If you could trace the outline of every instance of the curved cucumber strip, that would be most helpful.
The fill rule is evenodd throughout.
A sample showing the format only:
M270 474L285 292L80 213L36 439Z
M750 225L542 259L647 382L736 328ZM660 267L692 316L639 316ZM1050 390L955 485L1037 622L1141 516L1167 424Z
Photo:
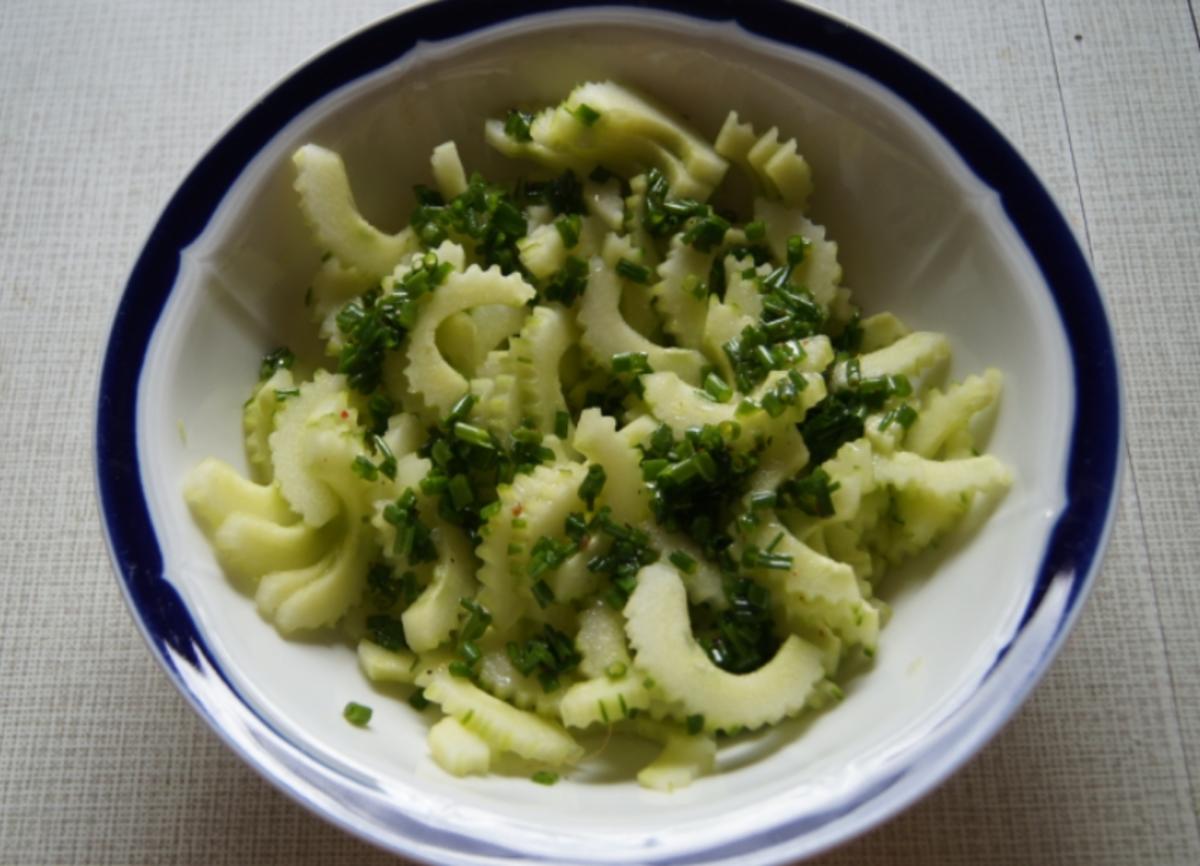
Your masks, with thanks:
M585 728L593 724L610 724L619 720L630 718L633 711L649 709L651 702L651 692L644 686L643 678L630 673L619 679L614 680L604 676L575 684L568 689L561 702L560 709L563 722L568 727Z
M485 740L464 726L454 717L445 717L432 726L428 735L428 742L432 759L445 771L457 777L487 773L491 762L491 748Z
M906 449L923 457L933 457L951 435L966 427L973 416L994 404L999 397L1003 379L1002 374L998 370L988 369L983 376L969 376L961 383L950 386L946 391L932 390L926 397L916 420L903 439Z
M435 672L425 690L425 696L442 707L443 711L457 719L462 725L500 751L510 752L528 759L554 765L572 764L584 756L584 749L561 727L535 715L518 709L482 691L467 680L456 678L444 670Z
M613 355L624 353L640 353L646 355L652 369L659 371L672 371L689 382L699 383L701 370L705 362L703 356L695 350L663 347L642 335L625 320L620 309L622 288L619 277L598 257L591 259L587 288L579 302L578 321L582 330L581 345L596 364L604 368L610 367Z
M368 640L364 639L359 641L357 648L357 656L360 667L370 681L380 683L413 683L419 668L418 659L415 654L407 651L394 651L388 650Z
M244 477L224 461L211 457L205 459L189 472L184 481L184 497L193 515L207 536L211 536L232 512L241 512L280 524L292 523L299 519L275 484L258 484Z
M794 635L789 637L768 664L753 673L737 675L716 667L691 634L684 585L675 569L659 564L644 567L638 574L638 585L625 607L626 627L638 667L651 676L664 693L691 714L703 714L707 726L712 729L757 728L801 712L814 685L825 676L818 650Z
M342 264L379 278L389 274L405 255L416 251L419 243L410 227L394 235L385 234L365 220L358 211L342 159L337 153L314 144L305 144L293 154L292 160L297 170L295 188L299 195L301 210L313 231L319 247L333 253Z
M441 324L450 316L476 307L499 304L512 307L520 307L535 296L535 290L516 273L504 277L496 266L485 271L474 265L462 272L450 274L421 310L417 323L410 333L405 376L410 387L422 396L425 403L442 415L447 414L454 403L469 389L468 380L442 356L437 344L436 335Z

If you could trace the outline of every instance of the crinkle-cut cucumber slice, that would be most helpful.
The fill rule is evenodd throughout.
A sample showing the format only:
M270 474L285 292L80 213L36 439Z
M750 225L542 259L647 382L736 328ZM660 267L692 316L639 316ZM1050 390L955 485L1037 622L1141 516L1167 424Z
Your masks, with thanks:
M362 217L355 202L342 158L335 152L311 143L299 148L292 157L297 173L295 188L299 195L301 210L313 231L318 247L333 253L342 264L378 278L388 275L404 256L417 250L418 242L411 228L407 228L394 235L385 234Z
M438 552L438 560L434 567L431 582L401 616L408 644L414 651L423 652L434 648L447 639L458 624L461 598L474 596L476 585L474 575L475 563L469 541L461 530L435 516L431 519L434 544Z
M362 443L349 419L339 415L322 415L304 426L297 438L295 457L297 466L304 467L308 481L323 484L333 498L338 523L328 530L339 542L314 566L288 571L275 571L261 578L256 595L260 611L284 633L334 625L361 596L368 564L376 549L373 534L366 529L372 498L378 496L384 484L366 484L350 469L354 459L362 454Z
M772 492L782 483L804 468L809 463L809 453L802 437L794 424L790 424L774 433L764 449L759 453L759 464L746 486L747 494L764 491Z
M425 689L426 698L440 705L445 713L454 717L465 727L489 743L496 750L552 765L574 764L584 756L584 749L560 726L531 713L516 708L474 686L469 680L456 678L443 669L434 673Z
M861 531L849 524L841 523L834 523L823 527L818 531L824 544L825 550L829 557L850 566L861 582L875 576L875 564L862 539Z
M602 414L599 409L589 408L580 415L572 444L589 460L602 466L607 476L599 501L610 506L616 518L631 524L638 525L651 520L650 493L643 480L640 463L642 454L638 447L652 434L657 425L651 416L643 416L618 431L615 419Z
M275 415L282 402L278 396L281 391L289 391L295 386L291 370L280 367L269 378L260 383L244 406L242 415L245 449L252 479L261 483L269 483L273 478L269 441L269 436L273 432Z
M773 659L760 669L747 674L731 674L714 665L692 635L683 583L674 569L659 563L644 567L638 574L638 584L625 607L626 626L637 666L651 676L664 693L691 714L702 714L709 729L757 728L801 712L814 685L824 676L820 651L793 634L781 646Z
M671 240L667 256L657 268L658 281L651 287L650 294L664 321L664 329L682 347L700 350L703 346L708 300L698 293L695 281L706 279L715 254L702 252L683 242L682 235L676 235Z
M687 786L700 776L712 771L715 765L716 743L714 734L702 732L692 736L676 725L638 718L632 725L634 732L643 737L663 744L664 748L655 760L641 770L637 776L639 784L648 789L668 792Z
M502 275L497 266L484 270L473 264L461 273L452 273L424 303L415 326L410 333L405 374L408 385L422 397L425 403L442 415L447 414L452 406L469 388L468 380L444 358L437 344L436 335L441 324L451 315L477 307L497 304L519 308L535 296L536 291L517 274Z
M455 142L451 140L438 145L433 149L430 162L436 185L443 198L448 202L466 191L468 186L466 173L460 158Z
M564 354L578 340L571 317L559 307L537 306L530 312L520 333L512 342L516 374L519 387L523 417L533 419L538 429L547 435L555 430L557 413L567 411L559 369Z
M824 379L817 373L802 373L805 388L800 390L794 403L774 417L760 407L764 396L788 380L788 371L773 371L747 398L756 405L747 411L741 409L742 403L736 399L726 403L717 403L700 390L689 385L672 373L654 373L643 375L644 399L655 417L672 428L676 436L682 436L689 429L697 426L736 423L740 428L740 435L732 441L735 447L751 449L767 438L798 422L810 408L826 396Z
M874 378L887 375L904 375L912 379L916 379L933 368L948 361L951 353L949 340L942 333L918 331L908 334L888 346L859 356L859 370L862 378ZM837 364L834 370L833 381L835 388L846 387L846 361Z
M500 487L501 507L480 530L482 539L475 552L480 562L477 575L480 585L479 600L492 615L495 626L498 630L509 628L528 610L527 593L518 591L518 579L509 565L509 546L511 542L513 517L510 504L506 509L504 502L506 494L511 488Z
M213 535L211 540L219 562L227 575L234 580L250 587L267 572L296 569L312 564L326 553L335 541L326 527L316 528L300 522L283 525L268 519L243 512L234 512L227 517Z
M977 497L999 497L1011 486L1011 471L992 455L949 461L929 460L907 452L900 452L890 457L876 457L874 469L878 484L886 489L888 514L876 524L875 531L867 540L890 561L897 562L929 547L936 538L950 530L966 513Z
M621 194L620 182L615 178L611 178L602 184L589 180L583 184L583 199L588 213L606 226L610 231L619 232L623 229L624 217L624 200Z
M628 178L651 166L662 170L674 196L706 200L722 179L728 165L710 146L673 117L644 98L616 84L607 81L580 85L559 105L539 112L530 126L531 141L519 142L505 134L502 121L490 119L484 127L487 141L508 156L529 158L555 169L570 168L583 175L600 164Z
M863 498L876 489L874 470L875 450L868 436L843 444L835 455L819 466L829 477L830 499L834 512L827 517L812 516L793 510L786 513L786 521L798 537L804 538L819 527L837 523L848 523L858 518ZM755 480L750 489L765 489L764 485Z
M523 710L534 712L541 716L557 721L560 717L559 708L564 692L561 687L550 692L546 691L537 679L523 674L514 666L505 649L496 646L485 651L478 668L479 682L493 695Z
M725 608L727 601L723 587L723 580L719 567L705 556L701 547L684 534L669 531L652 520L643 523L641 527L650 537L652 546L663 552L665 557L674 552L680 552L690 557L695 562L695 570L690 574L682 574L689 600L692 605L708 604L720 609Z
M532 472L518 474L511 483L499 489L499 510L488 520L476 552L482 564L478 574L481 585L480 601L492 614L498 629L507 629L523 614L532 612L531 580L527 573L532 546L542 537L561 538L564 522L569 512L582 509L583 503L578 497L578 488L586 474L586 467L577 463L537 466Z
M585 510L585 504L577 493L588 472L584 464L571 462L537 466L532 472L516 476L504 501L512 501L510 512L519 515L519 521L514 521L510 541L510 553L509 566L524 595L533 579L527 574L533 548L542 537L561 541L565 536L564 526L567 517L573 512ZM553 580L554 572L545 575L546 580Z
M824 556L798 539L780 522L770 515L760 518L760 523L747 540L761 549L770 549L773 554L791 557L791 567L786 569L757 568L750 571L754 576L771 588L775 602L782 605L790 620L811 618L825 623L847 644L861 644L873 649L877 641L879 625L878 612L863 595L855 572L850 566Z
M327 256L312 277L306 302L310 305L310 314L313 322L317 324L320 338L324 341L326 355L337 356L344 347L343 336L337 324L337 316L344 307L380 282L378 278L342 264L335 256Z
M389 650L367 639L361 639L357 646L357 657L360 669L369 680L376 683L413 683L419 668L418 655L405 650Z
M862 353L868 353L885 348L913 332L901 319L889 312L881 312L862 319L859 324L861 335L858 351Z
M650 709L651 694L644 684L644 677L636 676L632 671L617 679L602 676L572 685L563 696L560 706L561 719L567 727L584 728L594 724L610 724L617 721L630 718L633 712Z
M183 487L184 498L200 527L210 538L231 513L240 512L279 524L295 523L299 518L282 495L277 484L258 484L246 478L225 462L212 457L203 460L186 475Z
M754 218L766 225L768 246L777 261L786 261L788 238L798 234L809 241L805 257L794 269L791 278L793 283L806 287L812 294L816 301L828 310L835 309L838 290L844 273L838 259L838 244L827 238L826 228L810 221L797 210L780 203L757 197L754 204Z
M627 645L623 618L621 614L601 599L595 599L579 613L579 628L575 638L575 645L582 658L578 668L585 677L594 678L629 669L631 663Z
M979 455L979 450L975 445L975 438L969 426L958 429L948 436L941 449L939 456L945 460L957 460Z
M530 230L528 234L517 242L518 254L521 261L533 276L540 280L547 279L563 267L568 253L561 234L552 222Z
M425 438L425 430L419 419L410 413L403 412L390 417L383 438L394 455L399 458L412 454L420 448Z
M288 571L276 571L265 575L259 583L255 598L260 612L284 634L333 626L361 595L366 571L375 544L357 521L350 520L336 547L315 565Z
M512 344L517 338L513 337L508 348L494 350L488 353L478 371L478 375L470 381L470 391L477 399L472 411L472 420L501 436L516 430L522 422L524 413L516 358L518 347Z
M796 139L780 140L778 128L773 126L764 135L758 136L750 123L741 123L737 113L731 111L717 137L715 147L717 153L731 161L741 163L751 174L760 190L767 195L779 199L787 206L804 210L812 190L811 171L805 159L797 152Z
M587 564L595 553L590 548L574 554L555 570L548 575L546 579L552 590L556 601L566 604L588 597L598 591L603 580L603 576L588 569Z
M456 777L486 774L491 764L491 748L485 740L461 724L457 719L448 716L435 723L430 730L427 738L432 759L445 771Z
M622 290L620 281L615 272L606 265L603 259L595 256L590 262L587 288L579 302L577 320L582 331L581 343L585 351L596 364L608 369L614 355L625 353L645 354L652 369L674 372L690 383L700 382L700 372L705 364L704 357L696 350L661 346L641 334L624 319L620 307Z
M345 377L318 370L313 380L299 385L299 394L286 400L275 416L275 429L269 437L274 473L283 495L309 525L321 526L335 517L340 509L338 497L328 484L314 476L304 458L303 453L305 434L314 423L328 416L340 417L342 412L351 413Z
M757 279L770 273L770 264L765 264L756 268L750 258L738 259L727 255L723 261L727 289L723 300L713 293L705 301L705 313L702 325L703 333L702 346L708 357L712 359L728 382L734 381L732 366L724 349L725 344L740 335L746 327L756 324L762 313L762 302Z
M952 385L943 392L936 389L931 390L924 399L916 420L904 436L904 448L923 457L934 457L948 438L956 431L967 426L974 416L994 404L1000 395L1003 377L997 369L989 368L982 376L970 375L961 383Z

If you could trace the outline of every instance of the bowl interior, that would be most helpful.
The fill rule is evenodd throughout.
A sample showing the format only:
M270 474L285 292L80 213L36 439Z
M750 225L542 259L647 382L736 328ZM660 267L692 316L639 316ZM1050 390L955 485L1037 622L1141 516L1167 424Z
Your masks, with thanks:
M1029 597L1052 524L1064 501L1064 467L1073 401L1070 358L1057 313L1042 277L1003 213L997 198L922 119L889 91L831 60L762 42L731 25L698 23L660 13L591 11L548 14L450 42L424 44L395 63L328 96L285 127L240 175L202 236L185 253L175 289L156 330L139 386L138 437L142 477L169 581L179 590L224 673L252 707L302 750L389 794L423 821L487 838L500 825L520 827L544 852L593 837L613 856L656 838L659 854L705 846L737 823L830 808L901 763L910 748L971 693L1013 634ZM762 130L773 124L795 138L814 169L813 215L839 241L847 282L866 313L891 310L918 329L945 331L953 342L955 378L995 365L1005 373L1005 395L988 448L1015 470L1015 487L979 532L917 562L883 587L892 608L874 668L849 681L840 707L721 749L718 772L669 797L638 789L611 748L552 790L530 783L522 767L508 774L456 781L441 773L426 756L426 722L402 700L375 693L358 671L350 647L281 639L221 573L181 499L181 478L197 461L211 454L243 466L239 416L263 351L283 343L316 359L319 353L302 299L319 257L296 207L289 156L296 146L312 140L342 152L362 211L385 229L403 226L412 207L411 184L430 182L429 150L454 138L468 169L511 178L515 167L487 151L481 121L512 106L556 102L578 81L609 78L633 85L674 109L704 135L713 137L730 108ZM376 715L367 731L346 725L340 711L348 699L372 705Z

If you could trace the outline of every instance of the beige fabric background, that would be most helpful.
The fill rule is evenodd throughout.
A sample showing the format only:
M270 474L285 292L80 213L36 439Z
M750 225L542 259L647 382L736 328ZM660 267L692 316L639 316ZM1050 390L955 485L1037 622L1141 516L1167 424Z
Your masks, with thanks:
M286 0L199 2L4 0L0 13L0 490L0 863L367 864L395 862L292 804L237 760L191 712L151 659L121 601L102 541L91 478L92 410L99 362L110 316L136 251L177 181L218 132L265 88L328 42L395 9L397 2ZM977 0L830 0L827 6L875 30L944 74L995 121L1027 155L1085 239L1105 289L1123 355L1129 438L1122 506L1104 571L1074 635L1043 685L1005 731L949 783L885 827L819 861L830 864L1200 864L1196 782L1200 769L1200 579L1200 459L1193 444L1200 421L1200 284L1200 39L1188 0Z

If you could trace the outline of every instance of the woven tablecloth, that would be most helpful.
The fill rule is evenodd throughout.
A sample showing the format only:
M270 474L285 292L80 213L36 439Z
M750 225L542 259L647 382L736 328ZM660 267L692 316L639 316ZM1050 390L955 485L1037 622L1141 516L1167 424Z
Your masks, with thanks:
M97 372L110 319L135 253L176 184L221 129L268 86L327 43L396 9L397 3L287 0L193 2L4 0L0 19L0 475L0 863L355 864L396 862L294 805L239 761L191 712L149 654L121 599L103 544L93 485L92 438ZM1129 436L1121 508L1102 575L1071 639L1034 697L978 758L927 799L882 828L819 861L831 864L1200 864L1196 780L1200 770L1200 583L1194 575L1200 556L1200 398L1200 39L1189 0L983 0L838 0L827 7L873 29L942 73L987 113L1030 159L1087 244L1109 305L1122 355Z

